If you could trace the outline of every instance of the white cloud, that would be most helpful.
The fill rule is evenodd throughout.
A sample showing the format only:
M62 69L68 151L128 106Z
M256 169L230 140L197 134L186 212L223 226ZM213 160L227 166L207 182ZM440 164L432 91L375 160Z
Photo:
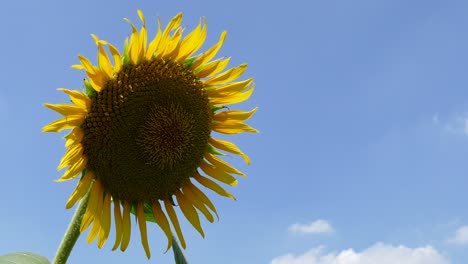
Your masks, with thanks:
M460 245L464 245L468 244L468 226L463 226L459 228L458 228L455 233L452 237L448 239L448 242L452 244Z
M432 118L432 120L433 124L440 127L445 131L455 134L459 134L468 135L468 113L460 113L447 118L442 118L438 115L440 114L435 114Z
M289 227L289 231L293 233L313 234L324 233L329 233L333 232L333 229L330 223L324 220L319 219L308 224L302 224L296 223L292 225Z
M404 246L395 246L378 243L360 252L357 252L352 249L348 249L340 252L323 253L324 246L315 248L301 255L297 255L289 254L275 258L271 262L271 264L396 264L449 264L450 262L435 249L430 246L411 248Z

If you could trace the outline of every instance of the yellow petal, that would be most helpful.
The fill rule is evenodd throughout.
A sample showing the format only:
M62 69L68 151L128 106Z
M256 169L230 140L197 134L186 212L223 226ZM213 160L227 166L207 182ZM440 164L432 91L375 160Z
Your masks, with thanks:
M170 37L166 43L167 43L166 48L164 52L164 57L173 58L174 58L177 56L179 48L180 48L180 40L182 36L182 31L184 31L180 28L178 28L174 34L174 35Z
M71 101L76 105L82 107L83 109L87 109L91 106L92 100L85 94L79 91L75 90L71 90L63 88L56 89L65 93L70 96Z
M200 48L203 44L206 38L206 19L202 18L199 23L197 27L191 32L182 40L177 60L182 61L184 61Z
M219 217L215 207L214 206L207 196L193 184L194 183L189 182L188 186L187 186L198 199L209 207L216 215L219 221Z
M150 60L153 56L160 42L162 35L162 33L160 20L158 17L158 29L157 34L153 40L150 43L146 51L146 56L144 57L148 60Z
M137 206L137 214L136 212L137 219L137 223L138 221L141 237L141 242L144 248L147 257L149 260L151 255L150 253L147 236L146 221L144 213L143 203L141 201Z
M102 195L101 190L102 192L101 182L98 180L96 180L93 185L91 191L86 211L84 216L80 225L80 233L83 233L93 221L95 216L95 211L100 198L101 199L102 199Z
M209 222L214 222L214 218L213 217L209 211L205 206L204 203L201 202L196 195L194 195L190 188L186 185L185 184L182 188L183 193L190 202L202 213Z
M63 130L63 129L67 129L76 127L80 125L84 122L85 116L86 115L70 115L52 122L47 125L43 127L42 131L45 132L59 132Z
M193 176L200 184L209 189L210 189L215 192L222 196L230 198L234 200L236 200L236 198L231 194L225 190L220 186L216 183L207 178L206 178L202 176L197 173L196 172Z
M137 10L138 15L143 24L143 26L140 31L140 51L139 58L143 58L145 56L147 44L147 36L146 23L145 18L141 10Z
M219 40L218 43L209 49L198 58L197 59L193 64L192 67L195 71L201 66L202 66L213 58L219 50L224 42L224 41L226 37L227 33L225 30L221 35Z
M227 59L221 59L214 61L211 62L205 65L200 71L195 74L199 78L203 78L211 76L216 74L222 71L228 64L230 60L230 58L225 58Z
M79 64L78 64L71 65L72 68L80 70L84 70L85 68L83 65Z
M173 225L182 247L183 248L185 249L186 247L185 241L181 230L177 216L173 208L173 206L168 200L164 200L164 203L166 211Z
M113 200L114 206L114 219L116 230L116 239L112 249L113 251L117 249L120 244L122 237L122 217L120 207L120 201L119 201L115 199Z
M80 144L82 139L84 135L84 133L82 129L78 127L74 127L71 132L66 136L65 137L66 140L65 147L68 148L75 144Z
M213 147L235 154L240 155L244 160L247 164L250 164L250 160L248 156L243 153L236 145L231 142L219 139L210 138L209 141L209 142Z
M102 87L104 87L109 79L109 77L101 72L94 74L87 72L88 77L90 82L94 89L98 92L102 90Z
M246 177L246 175L238 170L236 169L231 165L214 155L210 153L207 153L205 156L206 159L217 168L221 170L224 170L225 172L232 173Z
M165 50L167 50L168 45L171 39L169 35L172 30L179 28L180 24L182 20L182 13L179 13L174 17L166 27L162 35L158 45L157 50L156 48L158 58L162 57L166 55Z
M58 166L57 170L60 170L67 166L68 166L77 162L82 156L83 151L84 149L82 145L80 144L75 144L74 146L68 149L66 153L63 157L59 165Z
M130 213L131 206L129 202L125 200L124 204L123 215L123 224L122 228L123 228L121 245L120 246L121 251L125 251L128 246L130 239L131 232Z
M101 227L98 238L98 248L102 248L107 240L110 232L111 220L110 221L111 213L110 209L111 199L111 193L107 192L104 199L101 220Z
M209 164L204 161L202 161L200 165L200 168L208 175L212 177L217 180L230 185L235 187L238 183L238 182L234 177L227 173L223 170L215 167Z
M47 104L47 103L43 105L65 116L72 115L84 115L87 113L87 109L83 108L79 106L67 104Z
M83 66L87 73L90 73L95 74L99 72L98 68L93 65L87 58L81 55L78 55L78 57Z
M70 166L60 179L56 180L57 182L61 182L63 181L72 179L79 175L83 170L86 167L88 159L87 157L82 155L74 164Z
M246 80L237 82L230 83L207 91L208 96L213 97L222 97L227 95L225 94L232 94L239 93L243 91L249 87L252 83L253 82L253 78L251 78Z
M252 94L254 90L255 86L252 86L250 89L243 93L231 94L225 96L221 96L217 98L212 98L211 97L210 102L215 105L234 104L242 102L248 99Z
M169 250L172 245L172 234L169 223L165 214L164 214L158 201L157 201L153 203L152 207L154 216L157 224L158 224L165 234L168 240L168 244L167 247L166 252Z
M121 55L119 51L116 47L111 44L108 43L107 45L113 57L114 63L114 71L115 73L120 72L122 65L122 59Z
M139 60L139 56L141 48L140 43L139 34L137 29L129 19L125 18L126 21L131 25L132 29L132 34L130 37L129 48L129 52L130 60L132 64L137 64Z
M246 132L251 132L255 133L258 132L258 131L250 126L239 121L233 121L229 120L231 121L226 121L213 124L212 124L211 128L215 131L220 133L229 134L236 134Z
M98 187L98 194L96 200L96 207L94 211L94 216L93 225L88 235L87 239L87 243L91 243L97 236L101 228L101 220L103 204L103 198L104 200L103 193L103 189L101 184L100 181L95 185L97 189Z
M88 191L93 179L94 179L94 172L92 171L88 171L79 182L76 188L70 197L66 204L66 209L73 207L75 203L83 197L85 196L85 195Z
M187 219L195 228L201 235L202 237L206 237L204 235L203 229L202 229L198 215L192 204L179 189L175 193L176 198L180 208L182 212Z
M106 78L112 78L113 74L113 70L112 65L106 52L102 44L96 35L92 34L91 35L95 41L97 46L98 46L98 64L101 71L101 73L106 75Z
M204 82L207 86L211 86L220 84L227 83L238 78L245 71L247 67L247 64L242 64L237 67L226 71L225 72L213 77L209 79Z
M213 116L213 120L221 122L225 121L230 120L244 121L247 120L257 111L258 107L255 107L254 109L248 112L237 110L233 110L225 111L217 113Z

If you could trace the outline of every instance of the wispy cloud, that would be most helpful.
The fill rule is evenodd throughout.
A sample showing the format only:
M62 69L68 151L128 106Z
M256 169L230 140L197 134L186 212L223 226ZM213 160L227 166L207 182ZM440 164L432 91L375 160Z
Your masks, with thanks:
M353 249L349 249L336 253L337 252L326 253L323 246L311 249L311 250L301 255L287 254L276 258L271 261L271 264L376 264L374 263L383 264L450 264L449 260L448 260L435 249L431 246L411 248L402 245L398 246L387 245L382 243L378 243L360 252L357 252Z
M433 115L432 120L433 124L439 127L448 132L455 134L461 134L468 135L468 113L459 113L457 114L450 116L452 117L444 118L442 117L438 114Z
M304 224L296 223L290 226L288 230L293 233L312 234L328 233L332 233L334 230L330 223L324 220L320 219L307 224Z
M468 226L463 226L459 228L458 228L453 236L448 239L447 242L451 244L462 245L467 245L468 243Z

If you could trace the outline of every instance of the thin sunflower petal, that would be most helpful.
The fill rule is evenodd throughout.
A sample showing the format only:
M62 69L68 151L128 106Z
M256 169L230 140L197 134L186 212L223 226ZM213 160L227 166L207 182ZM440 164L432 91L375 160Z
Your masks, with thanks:
M211 86L220 84L227 83L238 78L238 77L244 73L247 68L247 64L242 64L237 67L226 71L225 72L213 77L209 79L204 82L207 86Z
M187 219L192 225L201 235L203 237L205 237L203 230L201 226L199 218L197 213L192 204L179 189L175 193L176 198L182 212Z
M92 64L87 58L81 55L78 55L78 57L84 68L87 73L89 72L90 73L95 74L99 73L99 69Z
M116 239L114 244L112 248L113 251L117 249L119 247L122 237L122 217L120 207L120 201L119 201L115 199L113 200L114 206L114 218L116 233Z
M84 115L87 113L87 109L81 107L76 105L64 104L51 104L45 103L44 106L57 112L65 116L74 115Z
M141 238L141 242L144 248L147 257L149 260L151 255L150 252L148 242L146 225L146 221L143 207L144 203L140 201L137 206L137 214L136 212L137 220L139 226Z
M157 48L161 39L162 35L161 23L159 17L158 20L158 29L157 33L155 37L150 43L146 51L146 56L144 57L148 60L152 59L152 58L155 54Z
M85 115L70 115L52 122L47 125L43 127L42 131L45 132L59 132L65 129L73 128L80 125L84 122Z
M88 171L79 182L76 188L70 197L66 204L66 209L69 209L74 206L75 203L82 198L83 198L88 191L91 184L94 178L94 174L93 171Z
M84 135L84 133L82 129L78 127L76 127L72 129L72 131L66 136L65 137L66 141L65 146L67 148L71 147L71 146L76 144L80 144L82 139Z
M184 61L200 48L203 44L206 38L206 19L202 18L199 23L197 27L184 38L181 43L181 46L177 59L181 61Z
M122 65L122 57L119 51L116 47L109 43L107 45L112 55L114 62L114 72L116 73L120 72Z
M223 121L230 120L244 121L250 119L253 114L257 111L258 107L256 107L250 111L247 112L238 110L233 110L225 111L217 113L213 116L213 120L221 122Z
M92 187L86 211L84 216L80 225L80 233L83 233L89 226L93 221L95 216L95 211L100 198L101 200L102 198L102 192L101 194L102 189L101 184L99 180L96 180Z
M225 68L228 64L230 60L230 58L224 58L226 59L221 59L214 61L211 62L205 65L200 71L195 74L199 78L203 78L211 76L216 74L220 72L225 69Z
M169 35L171 31L176 29L179 28L180 24L182 20L182 13L178 13L169 23L166 27L162 34L161 38L158 44L158 46L156 50L157 54L157 58L163 57L166 55L165 50L167 49L168 43L169 41L170 43L170 37Z
M87 239L87 243L90 243L95 240L101 228L101 220L103 204L104 197L103 196L103 189L100 181L96 184L96 188L98 188L98 193L96 201L96 207L94 211L94 216L93 225L88 235Z
M241 122L237 121L233 121L229 120L230 121L219 122L211 125L212 130L220 133L229 134L237 134L245 132L250 132L257 133L258 131L250 126Z
M87 109L91 106L92 100L85 94L79 91L75 90L71 90L63 88L56 89L65 93L70 96L71 101L76 105L82 107L84 108L82 109Z
M102 44L98 38L95 34L91 34L91 35L95 41L97 46L98 46L98 64L101 71L108 79L112 77L113 75L113 68L106 51L105 50Z
M227 95L225 94L232 94L239 93L243 91L249 87L253 82L253 78L251 78L246 80L237 82L230 83L207 91L208 96L213 97L222 97Z
M131 206L129 202L130 201L125 201L124 204L123 214L122 239L120 247L121 251L125 251L130 241L131 229L130 216L130 212Z
M182 247L185 249L186 248L186 244L180 227L178 219L172 204L167 200L164 200L164 203L166 211L170 219L178 237Z
M240 155L244 160L247 164L250 164L250 158L241 151L234 143L227 141L219 139L210 138L209 141L209 142L213 147L235 154Z
M214 105L217 105L234 104L242 102L248 99L252 94L254 90L255 86L252 86L250 89L245 92L226 96L224 96L217 98L213 98L209 101Z
M129 19L125 18L124 20L128 22L132 28L132 35L130 36L129 49L130 60L132 64L137 64L139 60L140 51L141 49L139 37L139 33L137 29L134 25Z
M188 187L192 192L198 199L209 207L216 215L219 221L219 217L215 207L207 196L192 183L190 182L188 185Z
M210 153L206 153L208 154L205 154L205 158L212 164L216 167L229 173L233 173L241 176L246 177L246 175L235 168L231 165L214 155Z
M204 161L202 161L200 165L200 168L208 175L217 180L230 185L231 186L235 186L239 183L238 182L234 177L227 173L223 170L215 167L209 164Z
M185 184L182 188L183 193L190 202L202 213L209 222L214 222L214 219L212 215L207 208L206 208L204 203L200 201L196 195L194 195L190 188L186 185Z
M180 28L178 28L174 34L174 35L170 37L167 43L167 46L164 52L165 56L166 57L171 58L175 58L175 57L177 54L180 47L180 40L182 37L182 31L184 31Z
M69 167L62 177L55 181L60 182L72 179L79 175L87 165L88 159L86 156L81 156L73 165Z
M205 187L217 193L222 196L230 198L234 200L236 200L236 198L231 194L225 190L223 188L213 181L209 179L204 177L197 173L196 172L193 176L195 180Z
M103 203L102 213L101 220L101 227L98 238L98 248L102 248L107 240L110 232L111 222L111 212L110 208L111 204L111 195L108 191L105 195Z
M138 15L143 24L143 26L140 31L140 44L141 46L140 51L139 58L143 58L145 56L147 44L147 36L146 23L144 15L141 10L137 10Z
M167 247L166 252L171 248L172 244L172 234L169 223L166 216L162 210L158 200L157 201L153 203L152 207L154 216L157 224L158 224L165 234L168 240L168 244Z
M192 68L196 70L195 71L201 66L202 66L213 58L217 53L223 44L226 37L227 33L226 31L223 31L217 44L216 44L204 53L193 63Z
M83 147L81 144L75 144L74 146L69 148L63 157L60 163L57 168L57 170L60 170L67 166L71 165L77 162L82 156L84 148Z

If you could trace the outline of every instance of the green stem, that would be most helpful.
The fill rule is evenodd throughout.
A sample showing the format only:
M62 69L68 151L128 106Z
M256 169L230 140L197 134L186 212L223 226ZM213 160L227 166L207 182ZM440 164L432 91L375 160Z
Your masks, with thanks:
M91 186L86 195L82 199L75 212L61 242L54 258L52 264L65 264L75 244L79 237L80 233L80 226L84 215L86 211L88 201L90 194Z
M177 264L188 264L188 262L179 245L174 235L172 235L172 242L173 240L172 246L174 254L175 262Z

